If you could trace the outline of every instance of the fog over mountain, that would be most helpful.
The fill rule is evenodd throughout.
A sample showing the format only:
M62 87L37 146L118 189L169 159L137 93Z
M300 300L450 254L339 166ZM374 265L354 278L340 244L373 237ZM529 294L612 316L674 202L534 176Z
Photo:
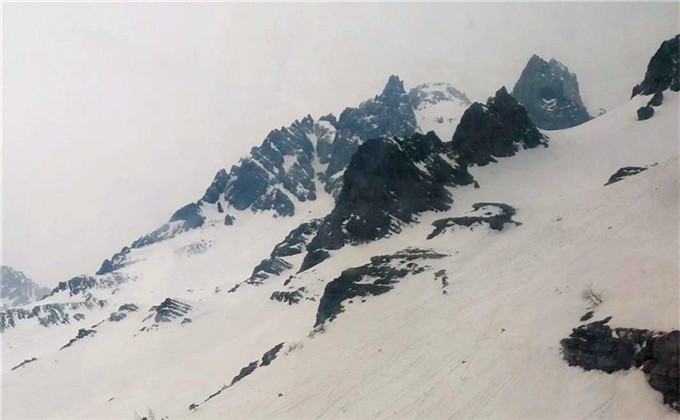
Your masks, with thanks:
M272 128L285 126L311 112L314 118L352 106L381 92L389 74L399 74L407 90L426 82L446 82L483 104L502 85L510 91L532 54L560 59L578 76L582 99L591 112L623 104L645 71L651 52L678 32L678 4L476 4L7 4L3 6L3 161L2 262L26 272L39 284L52 286L79 273L91 273L117 249L166 222L170 212L191 201L209 184L218 169L230 166L268 135Z

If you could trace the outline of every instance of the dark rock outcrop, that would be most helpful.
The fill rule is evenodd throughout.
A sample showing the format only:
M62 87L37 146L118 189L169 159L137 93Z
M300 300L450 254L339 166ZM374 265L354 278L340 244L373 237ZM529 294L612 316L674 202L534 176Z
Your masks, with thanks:
M637 111L637 116L639 121L641 121L649 119L654 115L654 108L651 106L647 105L647 106L640 107Z
M70 347L76 342L86 337L95 335L96 334L96 330L92 329L79 329L77 335L66 344L59 349L61 350Z
M618 170L614 174L610 176L609 180L604 185L606 186L618 182L627 177L635 175L646 170L646 167L637 167L632 166L628 167L623 167Z
M220 394L225 390L233 386L240 381L251 374L259 367L264 367L270 365L273 360L275 360L280 350L283 348L284 342L278 344L263 354L261 360L256 360L250 363L241 369L237 375L233 378L229 384L223 386L217 391L207 397L203 402L203 404ZM191 404L191 409L196 409L200 405L196 404Z
M182 221L182 230L188 230L196 228L201 226L204 224L205 218L203 217L201 207L196 203L191 203L176 211L171 217L169 223Z
M315 327L334 320L338 314L344 311L343 302L358 296L364 297L369 296L376 296L387 292L393 289L393 285L408 275L413 275L425 271L427 267L418 263L423 260L443 258L447 255L428 250L409 248L391 255L384 255L372 257L369 263L362 266L344 270L339 277L328 283L320 300L316 318Z
M37 358L33 357L34 358L24 360L24 361L15 366L11 368L11 371L13 371L22 367L37 360Z
M492 162L497 162L495 158L512 156L522 148L527 149L547 144L547 140L536 128L529 118L525 109L503 88L497 91L494 97L489 98L486 104L474 103L464 113L457 127L453 137L453 150L458 153L462 161L466 164L476 164L482 166Z
M289 291L274 291L270 297L270 300L273 300L291 305L299 303L302 300L303 296L304 287L295 290Z
M134 304L130 303L126 304L120 306L117 311L110 314L108 320L112 322L118 322L127 317L128 313L138 311L138 306Z
M0 266L0 308L5 308L16 307L40 300L50 293L50 289L45 287L40 286L29 278L22 272L14 269L8 266Z
M679 364L680 331L673 331L669 333L661 333L643 329L625 328L612 328L607 325L611 317L572 329L570 337L561 340L562 354L570 366L579 366L586 370L599 370L609 373L641 367L651 387L663 394L664 402L676 411L680 411L680 381L678 372Z
M583 123L591 119L589 114L580 97L579 85L575 74L571 73L566 66L554 59L547 62L536 55L533 55L522 72L512 92L513 96L525 107L529 117L536 126L543 129L551 130L569 128Z
M326 191L336 195L341 191L342 179L337 175L346 168L361 142L381 137L402 136L410 136L416 132L417 123L412 100L406 92L403 83L398 76L391 75L381 94L372 99L366 101L355 108L347 108L341 113L337 123L337 133L335 141L332 146L332 150L328 165L323 178L326 183Z
M182 317L190 311L192 310L192 306L175 299L170 298L166 298L161 304L154 306L148 311L153 313L144 320L153 317L155 322L169 322L177 318Z
M250 278L245 282L249 284L260 284L273 275L279 275L283 272L292 268L294 266L283 258L300 254L307 250L307 246L317 232L322 222L322 219L315 219L303 223L293 230L285 237L283 241L276 245L268 258L260 262L255 268Z
M168 323L178 319L182 318L182 325L192 321L188 318L183 317L194 308L191 305L172 298L166 298L161 304L154 306L149 309L150 314L141 322L149 322L153 317L153 322L149 325L142 327L140 331L152 331L158 329L160 323Z
M517 225L521 224L511 219L517 213L514 207L501 203L476 203L472 205L473 211L469 214L464 216L439 219L433 222L434 230L428 235L427 239L431 239L441 234L447 229L456 225L466 227L470 227L474 225L486 223L492 230L502 231L506 223L511 223Z
M366 141L353 157L344 175L344 185L334 209L324 220L317 234L308 246L308 251L300 271L306 270L324 259L330 250L338 249L347 244L356 244L378 239L401 231L403 225L414 222L419 213L430 210L442 211L449 208L452 198L446 187L470 184L473 179L465 169L455 164L457 157L450 149L450 143L444 143L431 131L425 135L417 134L407 139L383 138Z
M48 327L53 325L66 324L70 323L72 318L71 313L78 310L98 308L104 307L107 303L106 301L97 299L88 294L83 301L64 303L56 303L37 305L29 309L21 308L11 308L0 312L0 332L15 327L18 322L25 320L36 319L41 326Z
M680 34L672 38L663 42L651 59L648 65L645 75L644 80L633 88L632 96L641 95L652 95L670 88L671 90L676 92L680 91Z
M661 91L657 91L648 102L648 106L653 106L657 107L662 105L664 97L663 96L663 92Z

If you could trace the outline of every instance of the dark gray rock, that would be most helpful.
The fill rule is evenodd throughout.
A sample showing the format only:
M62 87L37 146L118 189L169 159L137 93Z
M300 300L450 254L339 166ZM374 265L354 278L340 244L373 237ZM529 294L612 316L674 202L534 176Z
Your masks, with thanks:
M479 213L465 216L444 218L436 220L431 224L434 226L433 232L428 235L427 239L431 239L441 234L447 229L456 225L466 227L470 227L474 225L486 223L492 230L502 231L506 223L511 223L517 225L522 224L512 219L516 212L515 208L506 204L500 203L475 203L473 206L473 213Z
M283 241L276 245L268 258L262 261L255 268L250 278L245 282L251 284L260 284L273 275L279 275L283 272L292 268L294 266L283 258L286 257L300 254L306 251L308 244L316 234L322 222L322 219L315 219L303 223L293 230L285 237Z
M42 326L47 327L55 325L66 324L71 323L71 312L86 309L91 310L91 309L104 307L107 303L106 301L97 299L88 294L83 301L64 303L57 303L37 305L29 309L21 308L10 308L0 312L0 332L3 332L10 328L14 328L18 322L34 319Z
M518 152L520 148L528 149L547 144L547 140L537 129L528 116L525 110L503 87L483 105L479 103L474 103L464 112L453 136L453 150L458 153L463 163L470 164L476 164L482 166L492 162L497 162L495 158L512 156Z
M335 141L332 146L332 151L328 166L323 178L326 183L326 190L337 195L342 185L342 180L337 175L344 170L361 142L382 137L399 136L411 136L416 132L417 124L413 101L405 91L403 83L398 76L391 75L382 93L374 98L366 101L355 108L346 108L341 114L337 123L337 133Z
M225 225L229 226L233 225L235 221L235 217L229 214L225 216L224 223Z
M607 183L603 184L606 186L618 182L627 177L635 175L646 170L646 167L638 167L631 166L627 167L623 167L618 170L612 175L610 177Z
M188 230L196 228L202 226L205 220L204 216L203 218L201 207L196 203L191 203L176 211L171 217L169 221L170 223L179 221L183 222L182 226L183 230Z
M648 103L648 106L661 106L663 102L663 92L661 91L657 91L652 97Z
M583 123L591 119L586 108L581 99L578 82L575 74L571 73L566 66L554 59L547 62L536 55L533 55L522 72L520 77L514 87L512 94L525 108L531 121L539 128L550 130L569 128Z
M0 308L9 308L23 305L37 301L51 293L49 288L40 286L29 278L22 272L14 269L8 266L0 266Z
M680 72L679 68L680 56L680 34L672 38L663 42L659 48L650 60L645 75L644 80L633 88L632 96L641 95L652 95L670 88L671 90L676 92L680 91Z
M69 347L70 347L76 342L86 337L95 335L96 334L96 330L92 329L79 329L77 335L66 344L59 349L62 350Z
M650 119L654 114L654 108L651 106L647 105L647 106L640 107L637 111L638 120L642 121L645 120Z
M120 306L116 312L111 313L108 320L112 322L118 322L127 317L128 313L138 311L138 306L134 304L130 303L126 304Z
M264 353L261 360L260 366L267 366L275 359L285 343L283 342L278 344L271 349Z
M13 371L22 367L32 362L37 361L37 358L33 357L34 358L24 360L24 361L15 366L11 368L11 371Z
M669 333L660 333L643 329L625 328L612 328L607 325L611 316L601 321L596 321L573 329L569 337L561 340L562 354L564 359L571 366L579 366L586 370L600 370L608 373L642 367L650 387L662 393L664 403L680 413L680 390L679 367L680 331L673 331Z
M365 142L353 157L344 175L344 185L334 209L324 220L317 234L308 246L308 252L301 267L303 271L317 264L328 256L328 250L338 249L347 244L356 244L375 240L401 231L403 225L414 222L419 213L430 210L442 211L449 208L452 199L447 187L470 184L473 180L466 169L455 164L457 157L450 149L450 143L444 143L431 131L427 135L416 134L407 139L389 138L376 139Z
M154 329L158 327L158 323L167 323L179 318L184 318L184 316L194 308L190 305L175 299L170 298L166 298L161 304L154 306L149 309L150 314L142 321L145 322L153 318L154 324L148 328L146 327L141 330L150 329Z
M680 412L680 386L679 367L680 331L677 330L651 339L647 348L647 358L642 368L643 372L646 374L649 385L654 389L662 393L664 403L668 405L676 411Z
M295 290L289 291L274 291L270 297L270 300L273 300L291 305L299 303L302 300L303 296L304 287Z
M320 326L326 322L334 320L338 314L344 311L343 302L356 297L376 296L387 292L393 289L393 285L408 275L418 274L424 271L426 267L419 265L417 261L432 259L439 259L447 256L430 250L424 250L412 248L408 248L394 254L371 257L371 262L362 266L348 269L343 271L340 276L327 284L322 295L317 312L315 327Z
M220 196L226 187L231 177L226 171L225 169L220 169L216 174L213 181L206 191L201 199L202 201L213 204L218 202Z

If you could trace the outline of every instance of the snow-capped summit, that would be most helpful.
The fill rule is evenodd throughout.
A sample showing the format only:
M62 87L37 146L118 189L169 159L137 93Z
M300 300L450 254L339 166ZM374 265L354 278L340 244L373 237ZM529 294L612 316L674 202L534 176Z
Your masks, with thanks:
M469 107L471 103L467 96L450 84L442 82L437 82L433 83L426 83L415 87L408 92L415 111L419 132L424 133L434 130L441 139L447 141L451 139L456 128L465 110Z
M9 308L23 305L34 302L49 294L50 288L40 286L29 278L22 272L14 269L8 266L0 266L0 308Z
M529 116L536 126L543 129L552 130L573 127L591 119L581 99L578 82L575 74L571 73L566 66L553 58L548 63L537 55L533 55L528 62L514 88L512 94L527 110Z

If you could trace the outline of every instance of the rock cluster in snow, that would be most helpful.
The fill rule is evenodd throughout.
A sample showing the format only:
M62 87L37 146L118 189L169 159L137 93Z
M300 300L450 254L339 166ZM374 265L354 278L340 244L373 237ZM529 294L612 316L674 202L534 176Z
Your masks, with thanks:
M662 393L664 397L664 402L680 412L680 379L679 371L680 331L673 331L669 333L660 333L643 329L627 328L612 328L607 325L612 317L608 317L603 320L594 322L574 328L570 336L561 341L563 358L572 366L579 366L587 370L599 370L610 373L635 367L642 368L651 387Z

